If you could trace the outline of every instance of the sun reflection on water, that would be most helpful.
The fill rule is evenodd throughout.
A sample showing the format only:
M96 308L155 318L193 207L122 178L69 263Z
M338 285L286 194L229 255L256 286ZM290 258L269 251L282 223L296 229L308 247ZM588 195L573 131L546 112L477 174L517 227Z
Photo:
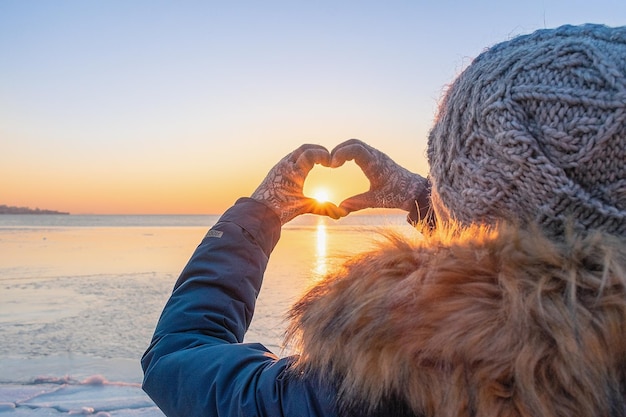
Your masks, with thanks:
M319 218L316 228L316 250L315 257L316 259L314 272L317 279L321 279L326 274L328 270L327 259L327 227L325 222L323 218Z

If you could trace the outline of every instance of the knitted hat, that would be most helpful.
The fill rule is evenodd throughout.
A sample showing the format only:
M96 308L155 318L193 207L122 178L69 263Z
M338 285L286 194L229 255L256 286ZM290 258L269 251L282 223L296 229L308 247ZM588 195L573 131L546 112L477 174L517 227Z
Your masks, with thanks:
M599 25L583 25L538 31L497 45L482 53L453 83L442 102L436 122L429 136L428 149L434 204L439 203L450 216L464 223L500 220L538 221L548 229L561 233L566 222L586 229L597 228L624 236L626 231L626 27L612 28Z

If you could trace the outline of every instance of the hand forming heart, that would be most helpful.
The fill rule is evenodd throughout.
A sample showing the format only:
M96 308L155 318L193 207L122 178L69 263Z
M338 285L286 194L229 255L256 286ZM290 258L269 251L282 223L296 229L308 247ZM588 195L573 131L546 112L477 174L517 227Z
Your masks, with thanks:
M303 145L285 157L275 165L261 184L251 196L269 206L279 215L282 225L301 214L310 213L329 216L336 219L352 212L366 208L397 208L409 211L418 192L428 185L426 179L401 167L385 154L359 140L351 139L339 145L330 153L324 147L317 145ZM327 167L336 168L341 167L348 160L354 160L370 182L369 190L347 198L338 206L329 202L320 203L305 195L303 191L304 183L312 168L317 164Z
M301 214L310 213L324 215L337 219L348 214L332 203L319 203L303 194L303 188L306 177L316 163L326 166L330 165L330 153L323 146L305 144L283 158L272 168L264 180L250 197L265 204L274 210L279 217L282 225Z

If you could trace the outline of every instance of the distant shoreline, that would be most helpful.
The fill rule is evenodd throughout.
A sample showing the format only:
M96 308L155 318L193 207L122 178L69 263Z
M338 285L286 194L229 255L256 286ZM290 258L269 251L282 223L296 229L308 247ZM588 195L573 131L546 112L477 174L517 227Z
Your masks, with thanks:
M33 209L26 207L17 207L4 205L0 205L0 214L35 214L33 215L42 214L69 215L71 213L67 212L55 211L56 210L38 209L40 208Z

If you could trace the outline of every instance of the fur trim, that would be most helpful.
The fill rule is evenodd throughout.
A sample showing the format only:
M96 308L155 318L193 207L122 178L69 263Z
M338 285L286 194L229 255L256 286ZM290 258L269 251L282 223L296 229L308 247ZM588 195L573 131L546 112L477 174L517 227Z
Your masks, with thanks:
M439 229L416 243L394 236L379 249L350 260L303 296L291 309L287 340L300 354L295 371L331 376L338 386L340 407L345 410L365 408L373 414L388 397L400 400L416 415L437 416L626 416L626 239L601 233L571 234L559 241L545 237L538 230L499 225L491 229L477 226L463 229Z

